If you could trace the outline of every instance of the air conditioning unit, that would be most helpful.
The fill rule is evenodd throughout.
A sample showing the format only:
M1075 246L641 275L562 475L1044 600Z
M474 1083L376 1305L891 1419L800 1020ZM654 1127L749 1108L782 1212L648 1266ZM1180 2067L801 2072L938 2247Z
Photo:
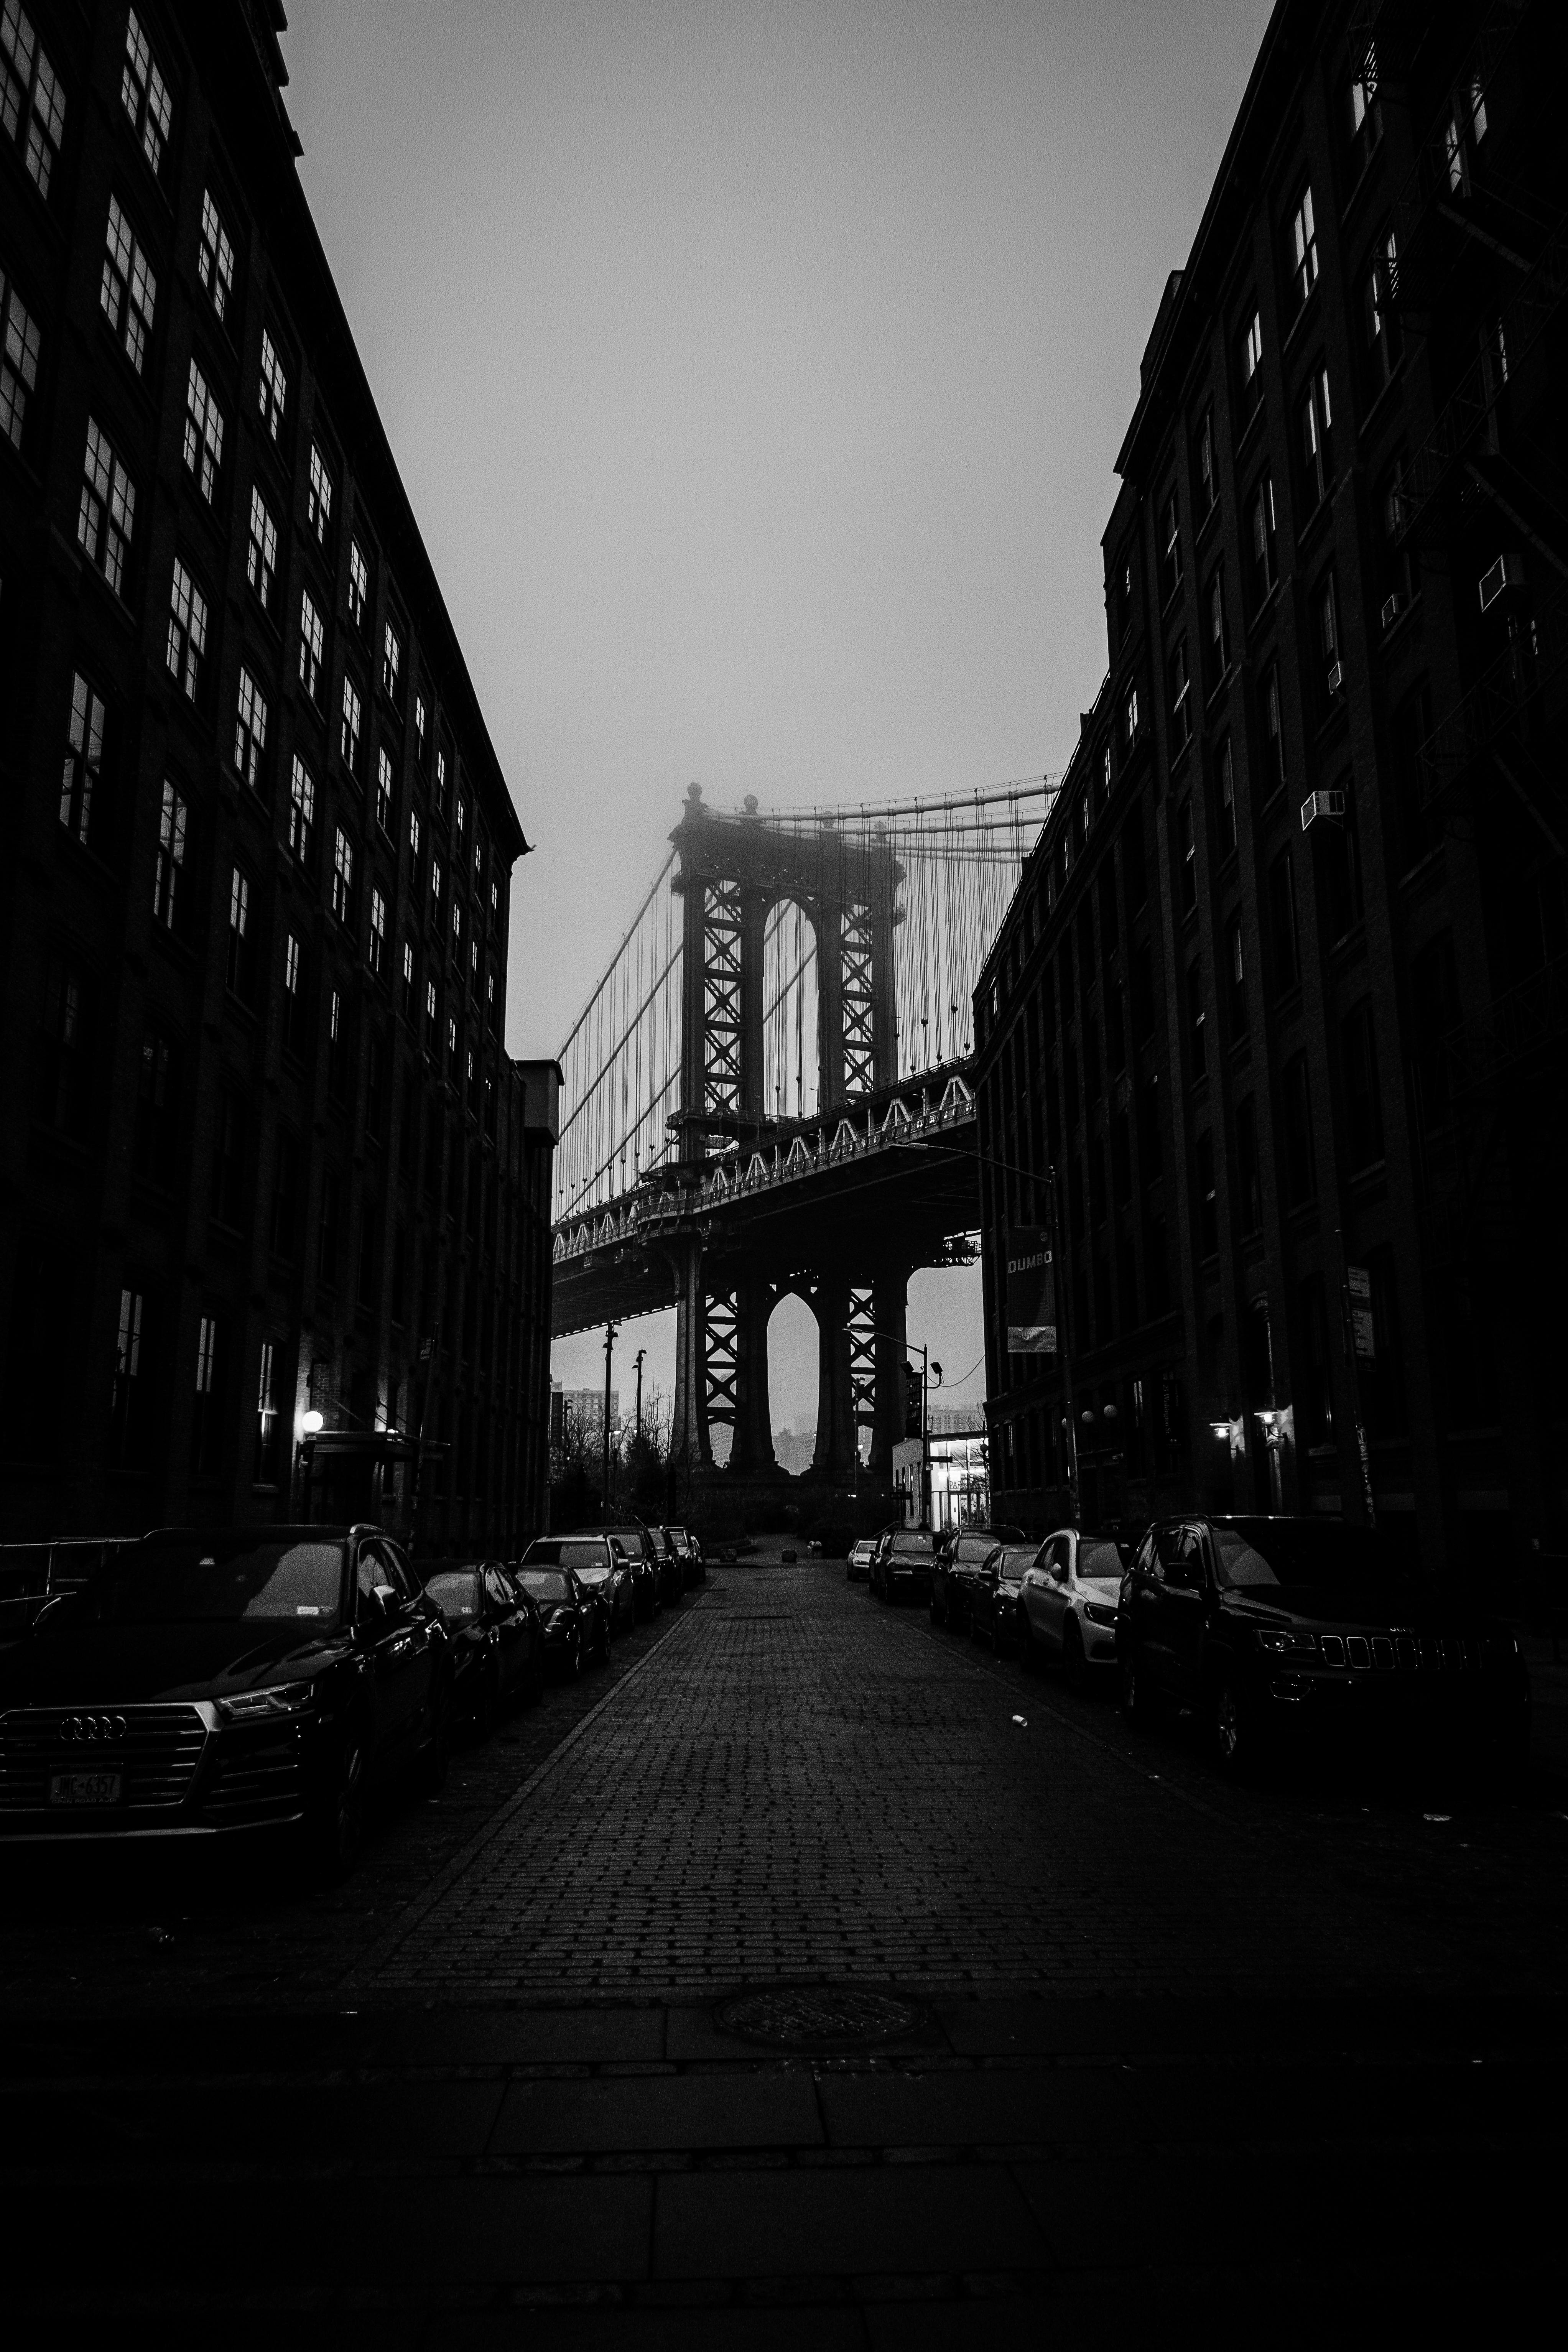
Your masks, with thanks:
M1331 696L1339 692L1342 684L1342 668L1340 661L1336 660L1330 666L1327 676L1327 689Z
M1391 628L1405 608L1405 599L1399 592L1394 592L1384 600L1381 609L1382 628L1385 631Z
M1517 590L1524 585L1524 569L1522 557L1518 554L1502 554L1480 579L1479 585L1480 608L1484 613L1508 590Z
M1303 833L1317 820L1342 822L1345 814L1346 797L1343 789L1316 790L1300 804L1300 820Z

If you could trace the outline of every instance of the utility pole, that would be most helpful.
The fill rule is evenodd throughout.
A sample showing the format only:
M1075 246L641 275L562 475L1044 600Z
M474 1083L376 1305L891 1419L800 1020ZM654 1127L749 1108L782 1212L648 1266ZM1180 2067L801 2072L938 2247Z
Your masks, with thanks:
M617 1326L611 1321L606 1323L605 1340L605 1381L603 1445L603 1507L605 1521L609 1519L611 1507L610 1488L611 1435L611 1386L614 1341L617 1332Z
M636 1434L640 1445L642 1434L642 1370L647 1350L639 1348L635 1359L636 1381Z

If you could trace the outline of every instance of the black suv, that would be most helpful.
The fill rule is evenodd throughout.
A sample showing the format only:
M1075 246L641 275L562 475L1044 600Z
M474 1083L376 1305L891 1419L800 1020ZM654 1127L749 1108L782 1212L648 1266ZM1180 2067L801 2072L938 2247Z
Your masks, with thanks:
M873 1560L870 1578L872 1589L880 1599L892 1601L906 1591L919 1597L930 1596L936 1538L929 1528L900 1527L885 1538Z
M1406 1571L1382 1535L1335 1521L1260 1517L1189 1517L1163 1520L1150 1528L1120 1587L1115 1642L1124 1712L1139 1721L1163 1698L1194 1708L1222 1769L1238 1776L1294 1734L1371 1735L1400 1744L1472 1742L1506 1767L1522 1763L1529 1752L1529 1682L1517 1642L1506 1626L1475 1607L1462 1607Z

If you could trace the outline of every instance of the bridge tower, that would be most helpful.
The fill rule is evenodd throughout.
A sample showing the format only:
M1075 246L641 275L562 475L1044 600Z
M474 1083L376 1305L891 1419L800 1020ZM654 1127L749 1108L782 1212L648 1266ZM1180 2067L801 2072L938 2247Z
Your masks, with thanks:
M884 828L851 837L826 813L798 830L765 823L750 795L739 819L709 811L695 782L672 835L683 911L680 1100L669 1125L678 1132L679 1176L692 1187L721 1156L773 1148L784 1129L766 1105L763 1046L766 1013L764 949L770 914L786 899L801 908L814 939L819 1121L896 1082L899 1070L893 946L903 872ZM731 1426L729 1475L741 1481L776 1478L767 1374L767 1328L774 1306L793 1292L813 1307L819 1336L818 1423L813 1474L833 1486L851 1484L861 1427L871 1426L870 1481L890 1483L892 1447L903 1434L906 1294L912 1264L894 1234L839 1235L826 1220L805 1263L759 1248L714 1259L701 1225L677 1244L678 1342L673 1439L676 1459L693 1473L713 1469L712 1427Z

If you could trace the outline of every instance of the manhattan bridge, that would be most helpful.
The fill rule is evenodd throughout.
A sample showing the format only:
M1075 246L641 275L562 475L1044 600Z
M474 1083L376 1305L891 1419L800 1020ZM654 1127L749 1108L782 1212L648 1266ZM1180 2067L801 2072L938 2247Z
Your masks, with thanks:
M793 1293L813 1311L820 1347L815 1481L847 1486L867 1432L870 1480L889 1483L892 1448L904 1434L907 1284L917 1268L970 1263L979 1215L971 1004L981 965L1058 787L1038 778L956 798L804 810L717 812L691 784L665 862L559 1053L564 1080L553 1207L553 1337L675 1307L678 1332L672 1452L684 1471L701 1475L727 1458L726 1483L776 1479L768 1391L767 1329L775 1305Z

